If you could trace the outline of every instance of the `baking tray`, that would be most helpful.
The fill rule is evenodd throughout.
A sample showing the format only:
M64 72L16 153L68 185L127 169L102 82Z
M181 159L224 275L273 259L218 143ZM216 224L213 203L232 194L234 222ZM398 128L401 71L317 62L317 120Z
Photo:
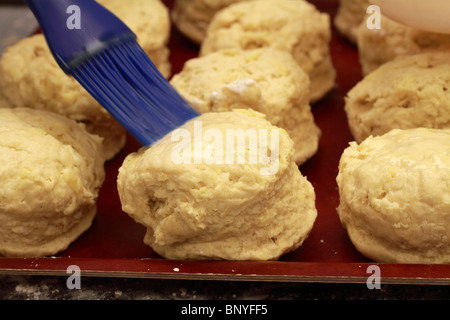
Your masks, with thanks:
M72 265L78 266L83 276L134 278L147 278L213 280L339 283L366 283L372 274L367 267L377 265L380 269L381 283L404 284L450 284L450 265L415 265L374 263L357 252L340 224L336 209L339 203L339 196L336 181L340 156L352 139L344 110L344 96L362 78L357 49L333 30L331 49L334 64L337 70L336 88L321 101L312 106L315 119L322 131L319 152L299 169L315 187L318 216L311 234L300 248L283 256L277 261L179 261L163 259L142 242L146 229L135 222L122 211L116 187L117 172L125 156L139 148L138 143L130 136L125 148L117 157L106 164L106 178L98 199L98 213L91 228L62 253L51 257L41 258L0 258L0 274L14 274L67 276L67 268ZM174 74L180 71L186 60L197 56L199 48L182 35L173 27L170 41L171 59ZM338 6L338 0L311 0L318 8L334 17ZM163 1L171 9L173 1Z

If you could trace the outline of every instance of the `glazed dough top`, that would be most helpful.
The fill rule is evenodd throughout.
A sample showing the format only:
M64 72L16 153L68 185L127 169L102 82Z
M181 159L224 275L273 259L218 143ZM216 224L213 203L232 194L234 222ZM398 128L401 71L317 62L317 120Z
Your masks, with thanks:
M140 152L129 155L124 163L123 168L127 168L128 175L123 175L124 180L139 180L139 175L142 171L155 176L156 181L166 181L187 193L192 195L196 200L194 204L207 199L214 199L211 205L229 198L239 199L243 202L250 198L248 192L256 192L265 188L267 184L274 180L286 170L293 155L293 143L285 130L272 125L266 120L264 115L251 110L235 110L231 112L213 113L205 113L193 119L164 137L148 149L141 149ZM273 161L261 161L251 156L250 134L245 138L245 134L252 132L257 132L259 142L260 129L265 130L261 136L267 136L266 156L270 156ZM233 147L227 148L227 131L231 134L235 133L245 139L245 158L239 164L237 155L238 151L242 146L236 137ZM221 156L215 157L220 151L216 146L216 137L223 137L222 144L223 148ZM272 132L277 134L279 143L273 149L271 142ZM185 201L186 194L179 194L179 201ZM173 194L169 198L177 199L177 195ZM144 188L158 187L148 185ZM229 158L232 151L235 156ZM203 140L198 144L198 138ZM251 158L257 161L251 163Z

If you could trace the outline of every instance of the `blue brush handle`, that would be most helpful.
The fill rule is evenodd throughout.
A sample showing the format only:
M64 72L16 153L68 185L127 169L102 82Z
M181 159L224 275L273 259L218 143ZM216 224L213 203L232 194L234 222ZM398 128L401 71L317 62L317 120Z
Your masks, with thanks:
M57 62L64 72L70 74L72 70L82 63L84 60L101 51L107 49L111 46L128 38L136 39L135 34L117 17L94 0L24 0L36 17L45 36L50 49ZM69 9L74 9L78 11L79 7L80 29L68 27L68 23L77 12Z

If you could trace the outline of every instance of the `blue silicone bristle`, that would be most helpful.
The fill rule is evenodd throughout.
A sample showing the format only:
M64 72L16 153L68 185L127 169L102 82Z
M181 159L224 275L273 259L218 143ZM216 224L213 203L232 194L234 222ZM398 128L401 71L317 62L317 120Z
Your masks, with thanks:
M118 120L135 137L144 145L150 145L166 134L198 115L161 74L136 41L129 39L113 46L89 59L72 70L72 74L84 88Z
M38 20L54 58L64 72L71 75L119 122L138 140L144 145L150 145L171 131L198 115L161 74L137 42L135 34L117 17L94 0L24 0L28 5ZM71 12L78 12L80 20L79 27L72 27L68 22Z

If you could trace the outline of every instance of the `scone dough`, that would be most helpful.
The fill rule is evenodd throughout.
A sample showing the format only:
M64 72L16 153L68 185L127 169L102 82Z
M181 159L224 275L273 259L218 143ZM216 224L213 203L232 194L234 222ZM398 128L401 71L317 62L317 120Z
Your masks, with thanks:
M364 23L359 26L357 33L357 42L359 54L363 75L367 75L385 63L395 59L396 58L428 51L440 49L450 49L450 35L423 31L398 23L382 15L381 16L381 29L369 29Z
M366 16L367 8L372 4L367 0L340 0L340 1L337 13L334 19L334 24L338 31L352 43L356 44L357 40L357 31Z
M382 136L368 138L358 146L354 141L344 152L340 161L337 182L339 187L340 201L338 212L340 219L355 247L364 255L376 261L390 263L446 264L450 263L450 131L434 129L418 128L405 130L395 129Z
M288 52L310 77L311 86L310 91L310 101L315 102L322 98L334 87L336 74L331 58L329 45L331 38L330 18L328 14L319 12L314 6L306 1L292 0L254 0L231 5L223 9L215 15L208 28L207 35L201 46L200 55L203 56L224 49L230 48L246 50L264 47L268 47Z
M65 249L85 231L89 228L96 213L96 202L99 190L104 180L104 160L101 150L101 139L97 136L89 134L81 125L62 116L48 112L25 108L0 108L0 249L0 255L18 257L36 257L53 255Z
M103 150L106 159L111 159L122 149L126 141L126 131L74 78L65 74L60 68L53 57L42 34L37 34L20 41L6 50L0 60L0 95L4 96L7 102L5 107L25 107L49 111L63 115L75 121L85 124L87 130L104 138L103 143Z
M422 127L442 129L450 127L450 51L435 51L402 57L383 65L362 80L347 95L345 108L350 129L356 141L360 142L371 135L381 135L395 128L402 129Z
M170 51L167 45L169 41L171 24L170 14L168 9L161 0L96 0L120 18L137 36L137 41L164 77L169 78L171 74L171 64L169 60Z
M298 166L302 164L317 152L321 131L315 124L309 101L309 79L305 72L296 64L291 55L283 51L265 48L243 51L236 49L222 50L203 57L192 59L186 62L182 71L171 79L171 83L186 100L199 112L223 112L238 108L249 108L265 114L271 123L286 130L294 142L295 152L294 159Z
M190 121L166 136L150 148L145 148L128 156L119 171L118 188L123 210L148 229L143 241L163 257L171 259L217 259L240 260L265 260L276 259L283 254L300 246L309 234L317 215L314 188L301 173L293 160L293 144L286 131L273 126L259 113L249 110L235 110L231 112L205 113ZM226 136L227 130L243 130L243 132L265 130L270 141L263 150L273 154L278 149L279 156L267 161L252 163L248 160L243 163L237 161L220 164L216 157L218 149L211 149L214 140ZM173 153L179 154L180 137L172 135L177 132L189 132L192 138L184 142L184 151L193 149L191 154L185 154L181 163L173 158ZM214 138L204 138L201 144L195 142L195 133L215 133ZM243 147L237 143L226 150L236 152ZM272 144L272 139L278 131L280 144ZM271 170L277 161L277 170ZM197 127L202 123L202 131Z
M182 33L196 43L199 44L203 41L206 35L206 31L213 16L222 9L231 4L243 1L251 1L249 0L175 0L172 12L171 11L172 20L179 30Z

